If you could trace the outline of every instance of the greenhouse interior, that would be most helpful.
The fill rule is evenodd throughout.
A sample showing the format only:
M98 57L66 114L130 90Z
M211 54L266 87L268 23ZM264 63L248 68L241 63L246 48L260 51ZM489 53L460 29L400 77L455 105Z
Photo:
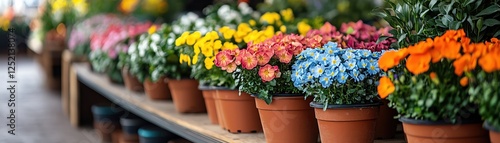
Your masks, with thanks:
M500 0L0 0L0 88L0 143L313 143L500 143Z

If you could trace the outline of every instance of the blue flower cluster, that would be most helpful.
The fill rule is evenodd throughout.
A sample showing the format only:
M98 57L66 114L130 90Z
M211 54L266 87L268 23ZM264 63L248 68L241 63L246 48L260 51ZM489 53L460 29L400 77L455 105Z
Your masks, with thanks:
M303 51L297 56L297 60L292 67L292 81L294 82L294 86L300 89L306 84L320 83L323 88L329 87L334 83L345 84L348 80L352 80L355 82L363 81L368 76L372 76L379 75L381 71L378 65L378 60L380 57L382 52L373 52L369 50L361 49L353 49L349 48L345 49L341 49L336 42L329 42L322 47L313 49L309 48Z

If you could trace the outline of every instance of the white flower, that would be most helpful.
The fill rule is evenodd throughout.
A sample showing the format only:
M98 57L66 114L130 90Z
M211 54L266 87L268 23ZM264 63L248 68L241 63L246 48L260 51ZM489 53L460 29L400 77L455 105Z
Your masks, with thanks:
M172 27L173 33L175 33L179 34L183 32L181 27L178 25L173 25Z
M252 13L253 11L252 9L247 3L243 2L239 4L238 7L243 15L248 15Z
M159 34L155 33L151 35L151 38L153 42L158 43L160 41L160 37Z
M202 35L206 34L209 30L207 27L201 27L199 30Z
M190 21L196 21L194 20L199 19L199 16L196 14L192 12L190 12L186 14L186 18Z
M196 19L195 23L195 27L200 27L204 25L205 23L206 22L202 19Z
M135 42L131 44L128 50L128 54L133 54L136 50L137 46L137 42L136 44Z
M231 10L229 6L228 5L224 5L220 7L217 12L220 17L225 17L223 16Z
M167 44L169 45L173 45L175 40L173 38L169 38L168 40L167 38Z

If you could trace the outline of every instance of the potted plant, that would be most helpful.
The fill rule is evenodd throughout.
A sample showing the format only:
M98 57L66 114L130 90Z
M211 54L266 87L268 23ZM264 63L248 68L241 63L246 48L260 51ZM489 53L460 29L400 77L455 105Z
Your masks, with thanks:
M492 38L490 41L482 43L477 43L476 47L481 47L479 48L474 48L473 54L482 51L477 59L478 66L478 70L476 71L469 72L465 74L467 76L469 85L468 93L471 94L479 106L479 113L485 121L484 128L488 129L490 133L490 142L495 143L500 140L500 112L496 109L500 109L499 101L498 103L500 92L497 90L500 89L500 81L498 80L500 75L500 41L496 38Z
M168 85L167 78L169 73L173 76L181 76L182 72L177 73L177 70L187 72L185 71L190 70L186 67L179 67L175 65L178 63L178 57L173 49L168 46L173 44L172 40L167 39L174 39L173 34L170 26L164 24L158 27L155 26L150 28L148 33L141 35L137 43L131 46L129 50L130 68L129 72L136 77L143 83L145 92L150 99L159 100L171 99L171 92Z
M252 94L255 98L256 106L257 106L267 142L316 142L318 137L317 125L314 122L314 112L308 105L311 99L305 100L303 94L293 86L290 78L292 65L295 60L294 55L298 54L307 47L316 47L322 44L320 36L310 37L306 38L302 36L294 34L287 35L283 34L278 34L273 37L259 43L248 43L248 48L234 51L226 50L222 51L217 54L216 65L221 68L236 75L240 91ZM286 115L285 120L276 121L275 118L283 118L278 115Z
M465 36L464 30L448 30L443 35L421 41L414 45L394 51L387 51L379 58L379 65L382 70L387 72L387 76L381 77L379 82L378 93L381 98L387 98L390 102L389 106L397 110L409 143L426 141L430 140L442 142L488 142L488 136L486 131L481 128L481 120L478 114L478 109L474 105L470 95L466 91L468 84L468 78L464 76L464 72L472 71L476 66L477 57L470 53L472 47L478 47L471 43L471 39ZM436 136L432 131L441 130L442 134Z
M381 53L380 51L372 51L365 49L356 49L348 48L342 49L337 43L329 42L322 47L313 49L306 49L297 56L298 61L294 63L291 76L294 86L304 92L308 96L313 96L314 98L310 105L315 108L315 112L322 142L373 142L375 133L375 125L378 114L380 102L377 98L375 81L381 74L377 64L377 61Z

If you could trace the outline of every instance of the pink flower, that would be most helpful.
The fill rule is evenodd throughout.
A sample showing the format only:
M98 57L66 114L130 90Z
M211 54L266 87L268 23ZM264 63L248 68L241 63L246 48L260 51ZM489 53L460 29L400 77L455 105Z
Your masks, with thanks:
M221 68L223 70L228 71L226 72L231 73L235 71L237 66L235 63L231 63L226 66Z
M274 79L277 75L281 75L280 71L279 70L278 66L272 66L268 64L264 65L266 66L260 68L258 73L261 78L263 82L268 82Z
M222 50L224 51L220 51L216 56L215 61L214 61L216 66L219 67L225 67L229 65L229 64L233 62L234 58L231 54L231 51L227 50Z
M267 64L269 62L273 55L273 52L269 50L263 50L258 52L257 51L256 56L258 64L259 65L261 66Z
M241 64L243 68L250 70L256 67L257 65L257 61L256 57L246 50L241 50L239 55L237 56L240 57L241 57Z
M290 62L293 57L292 53L290 53L286 50L284 50L276 52L276 54L278 57L280 62L288 64L289 62L290 64Z

